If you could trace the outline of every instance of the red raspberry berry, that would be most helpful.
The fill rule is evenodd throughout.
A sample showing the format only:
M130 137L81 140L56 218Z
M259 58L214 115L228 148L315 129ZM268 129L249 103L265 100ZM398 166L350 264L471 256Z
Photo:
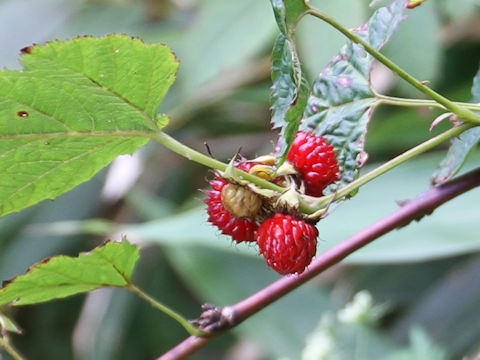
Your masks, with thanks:
M208 220L219 228L223 234L229 235L238 243L246 241L249 242L256 240L256 234L258 227L257 223L253 219L241 217L244 215L254 215L253 212L259 211L261 204L261 200L256 198L254 194L247 193L248 189L239 189L239 186L231 184L216 173L215 179L209 182L212 189L206 192L208 197L203 201L207 204L207 211L209 215ZM244 205L250 201L254 203L255 209L249 211L240 207L232 202L241 200L242 193L247 202L243 202ZM249 163L243 163L237 166L237 167L247 172L253 165ZM231 211L236 211L241 214L238 218L226 208L225 203ZM256 201L260 201L260 205Z
M260 248L260 252L265 258L268 265L281 274L303 273L305 267L309 265L316 252L318 231L315 226L304 221L282 213L277 213L271 218L262 223L258 230L257 237L257 242Z
M305 132L298 132L287 157L290 162L295 166L302 176L305 184L307 195L316 196L322 196L325 188L339 179L339 169L338 164L333 146L328 143L325 138Z

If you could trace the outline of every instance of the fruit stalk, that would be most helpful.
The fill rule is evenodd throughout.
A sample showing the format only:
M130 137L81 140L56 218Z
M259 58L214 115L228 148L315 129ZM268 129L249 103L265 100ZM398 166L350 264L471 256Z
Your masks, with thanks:
M154 299L131 283L129 283L125 288L129 290L134 293L147 302L151 304L151 305L164 313L174 319L182 325L189 334L199 336L206 335L205 333L197 329L196 327L189 323L189 321L172 309Z
M188 159L211 168L223 171L227 169L228 165L222 162L207 156L187 146L176 140L162 131L159 131L151 136L152 139L160 143L171 150ZM284 188L259 177L248 173L239 169L235 169L236 174L256 185L263 188L273 190L281 193L286 190Z

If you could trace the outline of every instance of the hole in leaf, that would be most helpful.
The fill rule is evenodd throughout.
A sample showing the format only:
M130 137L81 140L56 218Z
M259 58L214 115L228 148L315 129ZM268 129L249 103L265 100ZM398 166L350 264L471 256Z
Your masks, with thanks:
M29 113L27 111L21 110L23 111L20 111L16 114L20 117L21 117L25 118L29 116Z

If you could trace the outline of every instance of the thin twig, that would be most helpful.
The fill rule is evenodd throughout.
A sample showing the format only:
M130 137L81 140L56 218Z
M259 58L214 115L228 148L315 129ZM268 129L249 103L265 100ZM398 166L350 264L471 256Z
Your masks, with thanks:
M285 276L247 298L229 307L233 315L232 327L236 326L243 321L311 279L340 261L357 250L383 235L395 229L406 225L414 220L418 220L424 216L432 213L437 207L463 193L480 185L480 168L479 168L449 182L431 189L405 204L396 211L364 229L317 257L305 272L297 276ZM156 360L176 360L183 359L205 345L224 332L222 331L210 337L199 337L191 336Z

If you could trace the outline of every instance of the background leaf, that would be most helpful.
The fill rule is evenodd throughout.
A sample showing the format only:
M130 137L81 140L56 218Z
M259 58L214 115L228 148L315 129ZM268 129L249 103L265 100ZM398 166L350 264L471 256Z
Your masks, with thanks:
M5 214L22 209L46 198L54 198L90 178L118 155L132 152L149 141L147 135L168 124L165 115L157 119L158 106L173 81L178 64L167 46L149 45L126 36L116 35L97 39L88 37L75 39L64 43L57 40L46 45L25 48L22 60L24 72L4 70L0 73L0 172L5 175L0 179L0 214Z
M349 183L356 178L359 168L365 159L364 146L368 123L373 111L372 107L375 101L375 96L370 87L370 72L374 59L359 45L349 42L338 55L333 58L315 81L301 125L301 129L307 129L326 138L334 147L337 153L337 157L342 174L342 178L335 186L341 186ZM355 33L376 49L380 49L389 39L404 17L406 1L398 0L388 7L381 8L374 13L368 23L356 29Z
M441 184L452 178L461 168L469 155L479 142L480 140L480 125L464 132L459 136L451 140L450 147L446 156L433 175L432 183L436 184ZM473 96L472 103L480 103L480 72L479 70L473 80L472 92Z
M444 76L441 61L440 63L441 55L445 45L439 33L440 29L440 18L438 14L439 9L435 1L427 1L413 10L407 10L408 16L393 37L381 52L417 79L429 81L431 87L435 88L439 80L443 80ZM401 78L392 75L391 80L395 85L395 94L398 96L407 97L424 98L423 94Z
M305 16L298 24L296 30L297 47L302 59L302 63L307 73L309 82L313 81L332 58L345 43L345 37L335 29L328 24L320 21L312 16ZM368 8L362 2L353 2L349 0L337 0L333 1L315 0L311 0L310 5L329 15L349 28L354 28L363 23L368 19ZM348 7L349 11L344 11Z
M122 287L127 286L130 281L135 265L139 257L139 248L124 239L122 243L114 242L109 242L88 253L82 253L76 258L65 256L56 256L45 260L31 267L25 275L18 276L6 284L0 291L0 305L11 303L15 305L23 305L43 302L93 290L101 287L110 286Z

